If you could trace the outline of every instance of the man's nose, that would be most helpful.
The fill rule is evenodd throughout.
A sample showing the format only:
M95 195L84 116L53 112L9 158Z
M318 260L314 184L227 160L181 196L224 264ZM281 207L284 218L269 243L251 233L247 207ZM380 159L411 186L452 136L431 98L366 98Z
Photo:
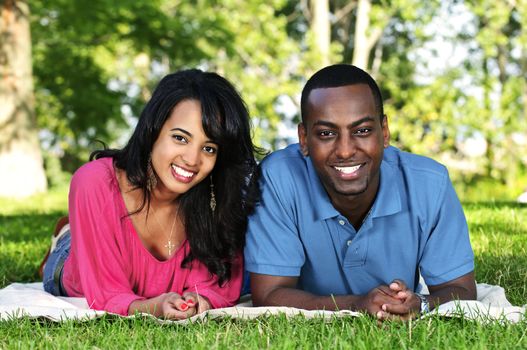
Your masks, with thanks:
M335 150L335 155L340 159L348 159L352 157L355 153L356 151L356 146L354 140L348 135L339 135L337 139Z

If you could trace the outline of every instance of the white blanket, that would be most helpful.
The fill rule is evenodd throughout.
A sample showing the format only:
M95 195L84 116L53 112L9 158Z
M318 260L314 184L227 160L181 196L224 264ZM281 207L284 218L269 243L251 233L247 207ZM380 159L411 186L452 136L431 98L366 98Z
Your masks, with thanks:
M88 320L102 316L107 312L91 310L84 298L56 297L43 291L42 282L25 284L14 283L0 290L0 320L7 320L15 318L26 317L36 318L41 317L58 322L69 319ZM527 318L526 305L522 307L513 306L506 298L503 288L486 284L477 284L478 301L454 301L441 305L429 314L432 315L437 314L448 317L464 317L482 322L499 321L507 321L515 323ZM233 307L211 310L182 321L159 321L163 322L172 322L185 323L200 319L210 319L226 317L241 319L252 319L264 315L284 314L289 317L301 314L308 318L318 317L329 320L335 317L352 316L359 316L363 314L347 310L337 311L307 310L285 307L252 307L249 299Z

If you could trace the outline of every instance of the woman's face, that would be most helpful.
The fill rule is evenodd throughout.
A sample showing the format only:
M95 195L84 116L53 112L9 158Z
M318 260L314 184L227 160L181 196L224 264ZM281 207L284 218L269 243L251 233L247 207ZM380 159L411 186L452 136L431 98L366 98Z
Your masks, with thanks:
M152 165L159 181L154 192L166 195L179 195L184 193L207 177L214 167L217 157L218 145L206 135L202 125L201 104L195 100L184 100L177 104L162 128L159 135L152 148Z

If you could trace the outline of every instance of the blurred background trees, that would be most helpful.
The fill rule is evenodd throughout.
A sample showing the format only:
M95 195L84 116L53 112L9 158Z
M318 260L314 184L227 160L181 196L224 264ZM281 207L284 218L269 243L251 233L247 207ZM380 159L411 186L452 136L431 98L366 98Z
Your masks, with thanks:
M372 0L199 0L195 1L153 0L45 0L0 0L3 13L9 8L24 9L32 38L20 36L12 41L4 14L0 23L0 45L1 99L15 98L15 90L9 90L10 72L29 72L20 68L10 68L7 52L14 44L32 46L32 74L19 75L28 87L34 79L35 107L25 109L25 127L14 127L12 111L0 107L0 184L6 183L6 173L14 173L13 166L1 162L3 149L19 148L6 138L9 130L24 130L23 140L35 140L37 128L48 181L52 187L67 182L68 175L87 159L89 152L101 146L94 141L101 140L113 147L122 147L153 87L163 75L178 69L193 67L216 71L232 81L242 94L252 114L255 142L271 151L296 141L296 124L299 119L299 97L304 81L315 71L327 64L344 62L356 64L373 74L382 88L394 144L402 149L427 155L447 164L462 199L513 199L527 187L527 0L464 1ZM32 106L30 94L18 100Z

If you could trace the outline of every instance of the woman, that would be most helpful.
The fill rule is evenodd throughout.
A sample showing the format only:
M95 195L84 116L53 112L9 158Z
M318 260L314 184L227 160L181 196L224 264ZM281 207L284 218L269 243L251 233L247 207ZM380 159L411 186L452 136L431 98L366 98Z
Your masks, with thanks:
M255 148L251 141L248 112L241 98L229 82L216 74L193 69L168 75L161 80L143 111L133 134L122 150L100 150L92 153L89 162L77 170L71 181L69 197L69 226L66 220L59 221L49 257L44 263L43 278L45 290L55 295L85 297L91 308L126 315L143 312L170 319L183 319L211 308L232 306L239 297L243 275L242 251L248 215L253 209L257 195L254 154Z

